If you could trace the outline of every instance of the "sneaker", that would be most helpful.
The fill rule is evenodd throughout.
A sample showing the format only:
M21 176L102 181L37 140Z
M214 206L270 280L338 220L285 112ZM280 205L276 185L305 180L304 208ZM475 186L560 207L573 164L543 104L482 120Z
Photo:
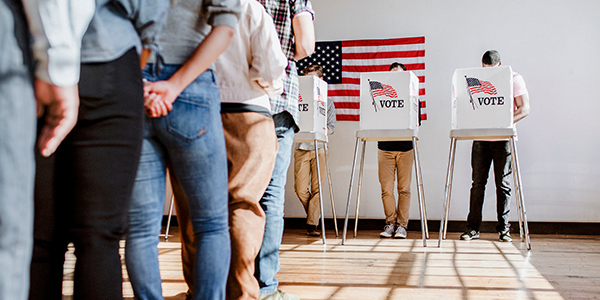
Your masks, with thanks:
M407 232L405 228L401 226L398 226L394 234L394 238L406 239L407 235Z
M385 225L384 229L385 230L380 233L380 237L389 238L393 236L394 232L394 225L392 224L387 224L389 225Z
M318 230L316 225L307 225L307 235L313 237L317 237L321 235L320 231Z
M505 231L499 232L499 241L504 242L511 242L512 240L509 230L507 230Z
M462 240L466 240L468 241L474 239L479 239L479 232L475 230L471 229L470 229L466 231L460 236L461 241Z
M259 300L300 300L300 299L297 295L284 293L280 290L278 290L272 294L262 295L259 296Z

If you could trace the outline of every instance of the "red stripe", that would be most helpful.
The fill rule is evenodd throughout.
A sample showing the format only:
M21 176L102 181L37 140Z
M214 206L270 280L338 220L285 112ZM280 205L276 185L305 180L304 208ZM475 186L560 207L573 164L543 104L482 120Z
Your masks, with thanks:
M328 95L329 97L342 96L360 96L360 90L328 90Z
M339 114L336 114L336 120L339 121L358 121L360 120L359 115L340 114Z
M360 83L360 78L343 77L342 80L342 84L354 84L359 85ZM421 83L425 82L425 76L418 76L419 82Z
M425 81L425 76L417 76L419 80L420 83L424 83Z
M342 65L342 71L351 72L377 72L388 71L389 69L389 65L376 65L354 66L346 66ZM424 70L425 68L425 64L423 63L417 63L415 64L407 64L405 65L408 71L409 70Z
M421 121L423 121L427 120L427 114L421 114Z
M426 101L420 101L420 104L421 108L426 108Z
M419 95L425 95L425 89L420 89L419 91Z
M342 53L342 59L380 59L385 58L418 57L425 57L425 50L418 50L416 51L401 51L379 52L374 52L352 53Z
M377 46L396 45L417 44L421 44L425 43L425 37L412 37L410 38L383 39L358 40L345 41L341 41L342 47L355 46Z
M334 102L335 108L344 109L359 109L360 107L360 103L358 102Z

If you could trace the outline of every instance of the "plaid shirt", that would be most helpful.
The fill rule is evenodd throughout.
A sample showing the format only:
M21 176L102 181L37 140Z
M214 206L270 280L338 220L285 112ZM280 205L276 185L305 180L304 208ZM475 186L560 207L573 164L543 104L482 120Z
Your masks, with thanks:
M299 120L298 103L298 95L299 91L297 69L294 59L295 47L292 25L292 18L299 13L306 11L312 14L314 19L314 14L310 0L258 0L272 17L280 40L283 52L288 60L288 65L286 68L286 76L283 80L284 90L282 94L271 99L271 112L273 115L285 111L289 112L292 116L297 125Z

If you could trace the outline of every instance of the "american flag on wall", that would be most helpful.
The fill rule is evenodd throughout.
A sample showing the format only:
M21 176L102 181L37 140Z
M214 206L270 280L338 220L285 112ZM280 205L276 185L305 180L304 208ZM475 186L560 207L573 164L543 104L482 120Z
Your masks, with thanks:
M394 62L404 63L408 71L412 71L419 79L419 90L421 105L421 120L427 120L425 100L425 52L424 48L425 37L411 37L407 38L337 41L317 42L315 52L309 57L298 61L298 73L311 64L318 64L324 68L324 79L328 84L328 99L334 101L336 109L337 120L358 121L360 110L360 73L388 71L390 65Z

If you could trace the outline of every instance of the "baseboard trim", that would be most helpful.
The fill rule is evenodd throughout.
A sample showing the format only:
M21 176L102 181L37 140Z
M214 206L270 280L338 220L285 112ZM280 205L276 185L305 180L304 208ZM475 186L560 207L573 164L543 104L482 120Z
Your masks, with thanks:
M600 235L600 223L582 222L533 222L531 221L527 223L531 234L561 234L584 235ZM358 226L358 230L381 230L385 225L385 220L381 219L359 219ZM285 229L306 229L306 218L290 218L286 217L284 223ZM451 221L448 222L448 232L463 232L466 228L466 221ZM482 223L480 230L485 233L491 233L495 232L496 222L487 221ZM408 231L421 231L421 226L420 220L410 220L408 226ZM428 228L430 232L434 232L439 231L440 224L440 220L428 220ZM326 228L334 229L333 218L325 218L325 224ZM348 219L348 231L354 231L354 218ZM511 222L511 232L518 232L518 222ZM338 230L342 230L344 225L344 219L337 218ZM174 215L171 220L171 226L178 226L177 218ZM163 226L167 226L168 216L163 216Z

